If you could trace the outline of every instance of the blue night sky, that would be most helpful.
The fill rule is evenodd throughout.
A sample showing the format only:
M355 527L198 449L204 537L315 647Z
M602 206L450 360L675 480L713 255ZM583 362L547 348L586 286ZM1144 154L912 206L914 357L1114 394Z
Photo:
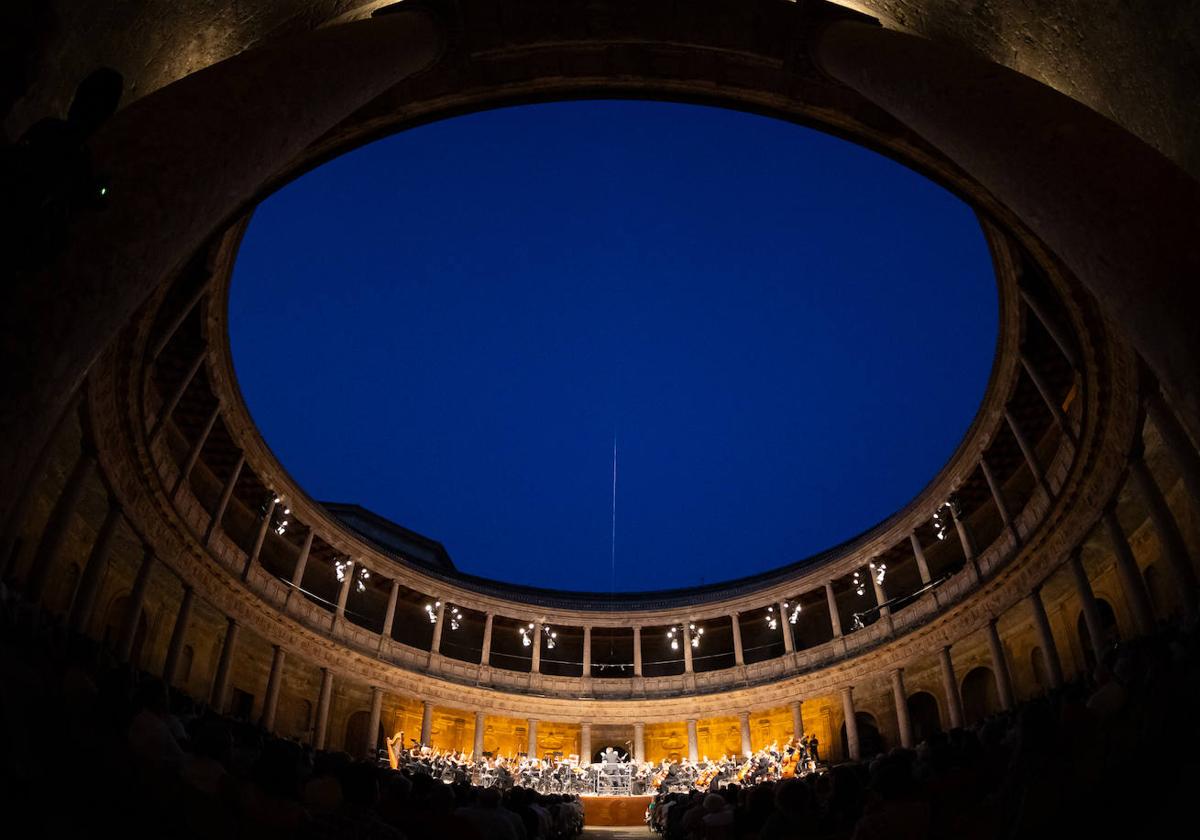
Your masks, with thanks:
M949 458L979 406L995 350L997 289L975 214L944 189L880 155L815 131L763 117L699 106L605 101L523 106L447 120L386 138L324 165L264 201L253 218L237 263L230 301L231 339L240 386L269 445L313 498L358 503L444 544L460 570L554 589L650 590L735 578L794 561L855 535L910 501ZM619 446L615 577L610 566L613 434Z

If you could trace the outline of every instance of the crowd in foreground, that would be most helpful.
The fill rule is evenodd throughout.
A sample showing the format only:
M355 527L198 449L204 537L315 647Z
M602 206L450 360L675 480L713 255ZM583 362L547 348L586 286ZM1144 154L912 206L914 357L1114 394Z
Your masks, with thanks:
M121 665L92 640L71 634L6 590L0 591L0 780L8 803L7 823L23 836L206 837L336 837L487 840L570 840L583 828L580 800L568 794L543 795L519 786L504 791L397 770L274 737L254 724L221 716L181 695L169 695L161 681ZM1163 836L1190 824L1193 793L1200 778L1200 645L1195 629L1162 628L1156 635L1113 648L1091 677L972 727L936 735L914 750L899 750L801 778L661 795L652 803L648 823L667 840L771 840L789 838L969 838Z
M651 805L647 823L666 840L786 840L814 838L866 840L1036 838L1166 837L1193 833L1195 791L1200 780L1200 632L1194 626L1162 626L1154 635L1114 646L1090 676L965 729L936 733L912 750L900 749L797 778L745 787L660 794Z

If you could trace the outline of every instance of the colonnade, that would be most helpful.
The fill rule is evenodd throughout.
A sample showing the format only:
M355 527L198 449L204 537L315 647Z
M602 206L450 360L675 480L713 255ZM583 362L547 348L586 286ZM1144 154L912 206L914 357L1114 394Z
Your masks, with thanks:
M86 628L99 588L97 584L111 555L114 535L123 517L121 505L111 501L87 558L69 611L68 622L76 629ZM1114 565L1136 631L1142 632L1153 616L1141 574L1136 573L1136 562L1114 510L1110 506L1100 520L1113 549ZM93 475L93 456L84 451L60 495L35 556L54 563L64 543L61 532L52 533L51 525L63 529L82 493L79 485ZM1094 653L1101 654L1105 645L1095 596L1077 548L1066 558ZM1027 597L1038 642L1045 658L1051 689L1063 683L1063 667L1039 584ZM116 646L120 655L128 660L139 616L144 608L148 581L157 558L147 549L138 568ZM241 624L229 616L208 700L222 711L228 706L231 668L238 654ZM1016 704L1012 678L995 616L984 628L1001 709L1010 709ZM174 682L182 646L194 611L195 590L185 582L171 633L162 677L169 684ZM260 722L269 729L274 729L284 670L290 660L285 645L274 644ZM950 646L944 646L939 655L947 723L953 728L966 724ZM898 667L889 672L899 743L910 747L915 739L908 709L904 667ZM325 745L335 676L330 668L322 666L312 741L318 747ZM860 742L855 707L855 685L844 686L840 691L849 758L860 757ZM378 732L384 694L382 686L370 686L369 733ZM426 699L422 706L421 742L430 742L434 704ZM750 711L738 713L742 752L751 751ZM688 757L697 758L697 719L686 720ZM476 708L474 746L480 752L488 711ZM645 725L633 724L635 754L638 759L645 757ZM804 733L800 700L790 703L794 734ZM586 755L591 749L591 721L580 723L580 748ZM528 750L536 750L539 719L527 720ZM1145 475L1136 479L1139 492L1146 496L1158 487ZM312 545L312 530L307 533L297 564L301 568ZM734 630L735 655L742 660L736 612L730 616ZM389 619L393 619L398 582L392 582ZM1164 534L1166 520L1150 517L1156 532ZM494 615L489 613L484 637L490 636ZM442 634L435 631L433 650L437 652ZM437 628L443 625L445 604L439 610ZM345 598L340 596L338 616L344 615ZM374 741L361 745L364 753L374 748ZM585 633L585 648L590 646L590 624Z
M1138 444L1128 458L1128 480L1144 506L1185 615L1193 615L1197 605L1196 575L1179 525ZM64 555L68 526L76 515L86 485L100 477L96 453L86 438L42 531L25 584L25 597L35 601L43 596L49 576ZM1116 576L1135 633L1149 633L1155 626L1154 608L1113 499L1098 520L1111 548ZM108 490L108 506L82 568L66 619L73 630L89 627L117 531L126 516L119 500ZM1200 455L1156 388L1149 388L1143 399L1146 416L1161 436L1165 448L1189 493L1200 488ZM129 660L156 556L148 546L139 565L116 641L117 655ZM1106 644L1096 598L1083 565L1079 548L1066 557L1094 656L1101 657ZM1064 670L1038 582L1026 597L1051 689L1062 685ZM992 616L984 628L998 700L1004 710L1015 704L1014 682L997 625L998 616ZM231 667L237 656L240 624L229 616L208 699L220 710L228 706ZM173 684L193 611L195 591L183 580L183 595L172 630L162 677ZM269 729L274 726L288 652L283 644L273 645L261 720ZM949 645L938 653L948 725L961 727L966 721ZM210 547L219 532L246 459L241 453L225 481L201 542ZM904 666L889 671L899 742L909 746L915 737L907 705ZM978 461L1006 532L1018 546L1022 538L1001 485L985 457ZM1016 440L1036 487L1050 495L1051 485L1019 422L1006 410L1005 422ZM325 743L335 673L323 666L312 740L318 747ZM220 403L206 416L199 439L192 443L170 495L177 500L220 413ZM967 519L952 505L953 524L969 574L980 580L979 553ZM271 499L258 523L240 576L246 581L260 559L277 499ZM284 610L300 589L317 533L311 526L305 532L292 572ZM839 689L850 757L858 757L860 746L855 713L855 685ZM1057 406L1029 358L1021 361L1069 441L1076 439L1077 431ZM746 667L741 612L725 613L730 623L734 666ZM844 637L833 579L824 581L832 638ZM394 626L401 583L393 579L379 643L381 650ZM932 583L932 574L916 531L907 535L922 586ZM797 652L784 601L775 601L785 656ZM330 630L346 620L346 606L354 576L346 573L340 587ZM583 677L593 677L592 636L600 622L583 624ZM886 588L868 567L875 603L883 620L892 620ZM490 666L496 611L486 611L480 665ZM679 620L685 674L695 673L689 620ZM445 630L447 603L437 608L430 653L440 656ZM170 394L151 428L151 438L160 435L178 401L178 390ZM381 686L370 686L370 733L377 730L385 691ZM543 620L535 617L531 672L540 673ZM643 676L642 627L632 626L634 675ZM743 710L738 719L744 753L750 745L750 713ZM420 740L428 742L432 724L432 704L424 703ZM686 721L689 757L697 753L697 720ZM645 727L634 725L634 754L645 756ZM487 710L467 710L476 716L476 745L480 744ZM529 747L536 747L538 719L528 719ZM794 732L803 732L799 700L793 710ZM589 722L581 724L581 743L590 746L591 732ZM6 570L13 555L11 540L4 541Z
M1018 283L1022 303L1033 318L1040 322L1075 371L1081 362L1071 337L1038 298ZM1059 397L1048 384L1037 361L1021 352L1020 365L1036 387L1046 407L1069 442L1076 441L1076 428L1062 410ZM183 377L164 398L162 406L149 423L150 442L160 437L203 362L204 352L188 357ZM226 513L245 464L246 456L240 449L206 525L203 541L209 546L223 529ZM1051 494L1051 484L1021 422L1006 404L1003 421L1017 442L1026 466L1042 493ZM1012 505L985 454L977 461L1005 529L1018 548L1021 540ZM219 397L189 447L178 473L173 476L173 498L182 492L223 406ZM166 328L153 342L148 362L153 365L187 317L205 298L207 285L202 283L167 320ZM980 552L966 515L953 506L954 530L968 573L976 584L983 579L978 560ZM855 615L877 613L890 632L893 620L889 596L904 597L906 592L888 593L886 583L876 580L869 567L875 558L864 558L863 572L870 576L874 602ZM276 501L272 497L245 552L242 579L247 580L260 560ZM309 525L290 576L285 608L291 605L302 586L317 528ZM742 612L727 614L732 638L731 650L734 669L747 666ZM841 639L846 631L833 580L824 582L831 639ZM922 588L935 582L915 527L907 535ZM529 673L542 673L543 647L542 618L535 614L520 620L534 624ZM394 629L400 584L394 580L378 639L381 653ZM347 574L338 590L328 628L334 632L347 618L347 603L353 582ZM682 674L696 673L696 657L688 640L692 618L684 613L676 623L682 633ZM764 606L779 610L778 642L782 642L782 657L792 657L799 648L783 613L782 601ZM493 626L498 614L486 610L484 631L479 656L479 667L493 667ZM593 630L608 625L584 623L580 627L583 637L582 678L596 677L591 643ZM634 677L645 677L642 627L633 627L632 673ZM443 652L445 603L437 612L429 660L432 665ZM346 557L344 561L358 566L364 558ZM446 600L431 592L431 599Z

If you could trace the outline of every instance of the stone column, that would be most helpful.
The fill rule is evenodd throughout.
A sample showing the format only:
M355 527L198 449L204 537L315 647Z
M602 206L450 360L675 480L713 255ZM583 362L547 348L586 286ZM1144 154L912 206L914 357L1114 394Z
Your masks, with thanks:
M258 560L265 540L267 530L270 526L273 514L277 504L277 497L273 495L271 500L268 504L260 522L252 548L247 557L242 574L242 581L247 580L253 567Z
M980 466L989 487L1004 527L1011 533L1015 541L1019 544L1020 538L1012 518L1001 487L996 479L986 458L980 457Z
M146 591L154 561L154 552L148 546L144 548L143 559L133 585L129 598L129 602L117 648L120 661L126 663L130 661L139 621L144 607Z
M490 612L485 614L485 621L483 638L481 648L481 666L489 666L493 632L494 614Z
M399 581L393 579L390 591L388 605L385 614L384 624L381 633L381 647L383 641L391 638L398 601Z
M591 726L589 722L582 722L580 730L580 763L585 764L590 763L592 753L591 744Z
M825 582L825 587L833 634L834 638L840 638L843 634L840 615L833 587L833 580Z
M688 751L689 760L693 762L698 761L697 719L688 719L686 723L687 727Z
M1006 421L1022 453L1028 468L1036 483L1041 487L1048 497L1052 496L1051 490L1040 465L1035 451L1026 437L1022 428L1010 410L1006 408L1005 414Z
M735 663L738 667L745 664L743 644L741 633L739 616L737 612L730 614Z
M1170 507L1144 460L1141 452L1131 459L1129 470L1134 483L1147 508L1161 547L1161 555L1170 569L1186 616L1195 615L1197 607L1197 583L1195 574L1188 556L1187 548Z
M533 630L532 649L531 673L540 674L541 650L543 643L543 626L541 622L535 622Z
M1007 711L1012 709L1015 704L1010 674L1002 642L998 632L996 618L991 618L987 625L987 636L997 690L1002 708Z
M184 485L188 481L191 472L199 458L203 448L221 412L221 405L219 401L207 419L200 434L191 447L174 485L171 492L172 498L177 497Z
M179 659L181 655L190 621L190 617L194 596L194 589L185 583L183 587L183 593L181 603L177 612L164 668L163 679L168 686L173 686L176 677Z
M1089 638L1096 662L1102 661L1104 652L1104 635L1097 602L1081 560L1081 550L1077 548L1070 553L1068 563L1075 582L1077 592L1080 598Z
M1040 642L1047 668L1050 684L1049 688L1056 689L1060 688L1063 682L1063 675L1061 663L1057 650L1051 627L1041 595L1041 586L1039 585L1028 596Z
M216 509L213 513L208 527L204 537L204 543L207 547L211 545L216 533L221 527L223 518L245 462L244 452L239 452L238 458L224 486Z
M793 724L793 737L800 738L804 736L804 729L802 711L802 701L797 700L791 702L789 705L791 711Z
M110 557L114 538L122 517L122 510L119 504L110 500L108 511L95 540L79 581L68 615L68 626L74 631L85 632L90 623L96 600Z
M967 523L960 517L956 504L951 504L951 510L952 516L964 555L966 566L972 573L976 582L980 581L982 577L976 558L976 547Z
M859 737L855 708L852 693L853 687L846 687L841 689L841 693L845 723L847 738L847 747L849 760L858 761L861 757Z
M1133 618L1137 635L1148 635L1154 628L1153 613L1142 577L1133 554L1115 512L1115 508L1110 506L1104 513L1102 520L1115 554L1117 572L1128 607Z
M641 638L641 629L638 625L633 628L633 637L634 675L637 677L643 677L643 668Z
M347 601L350 590L357 570L355 561L347 558L344 578L340 586L336 609L335 623L339 620L344 620Z
M964 725L962 705L957 682L951 657L950 646L944 646L941 650L939 655L949 728L960 728Z
M383 691L382 687L371 686L371 703L368 727L362 754L367 758L373 760L376 755L378 747L378 736L382 711Z
M742 756L749 756L753 753L752 744L750 722L750 712L744 711L739 714L739 723L741 739Z
M167 327L154 343L151 348L149 354L150 361L156 361L179 328L202 298L209 290L210 286L209 279L206 279L192 294L187 301L172 318Z
M433 654L440 654L440 647L443 631L446 603L439 601L436 610L436 620L434 624L430 652Z
M211 703L217 713L222 714L226 712L230 670L237 643L239 632L239 625L235 619L231 617L227 619L227 627L214 680L211 697Z
M538 724L538 720L533 718L527 720L528 730L528 737L527 754L532 758L538 757L537 742Z
M477 759L481 757L484 751L484 739L486 728L486 714L482 711L476 711L475 716L475 726L473 742L473 757Z
M887 596L883 586L878 582L876 570L870 566L865 570L870 579L873 591L881 618L887 619L890 627L890 608L885 605L887 601ZM876 563L877 559L871 563Z
M915 560L917 565L921 581L923 585L929 584L932 580L931 575L922 545L915 530L910 532L910 542L912 546Z
M691 641L691 633L688 621L684 621L681 626L682 630L682 641L684 657L685 673L689 674L694 672L694 668Z
M156 419L151 429L149 436L150 443L153 444L161 434L176 407L194 378L203 362L207 352L207 347L204 347L194 358L188 369L168 397Z
M1030 310L1046 330L1060 350L1065 358L1074 370L1079 370L1080 366L1077 353L1073 343L1063 325L1043 308L1038 298L1022 286L1018 286L1018 291Z
M314 528L309 527L303 542L292 574L291 583L287 596L287 601L291 599L293 595L301 590L305 572L315 534Z
M592 652L591 625L585 625L583 629L582 677L591 677L591 657Z
M322 668L322 679L318 699L314 728L313 747L319 751L325 748L328 719L332 696L332 672L327 668Z
M273 656L266 689L262 718L262 725L268 732L274 732L277 706L282 681L283 669L285 661L285 652L281 646L275 645L273 649Z
M78 458L51 513L34 556L29 574L25 584L25 600L30 603L38 603L42 594L51 569L56 565L66 541L73 516L88 481L96 470L96 459L93 453L85 449Z
M789 611L785 607L784 602L780 602L777 607L780 611L780 618L782 635L784 643L785 654L790 654L795 652L795 645L791 630Z
M640 763L645 762L645 727L644 723L639 722L634 724L634 760Z
M1020 357L1023 367L1038 391L1056 423L1066 438L1074 443L1076 439L1074 431L1052 392L1041 376L1037 368L1023 352Z
M422 719L420 737L420 743L429 747L431 739L433 707L432 701L424 700L422 706Z
M894 699L899 734L901 746L907 749L912 749L914 742L914 738L903 679L903 670L898 668L891 671L891 681Z
M1157 386L1152 386L1146 395L1145 404L1147 413L1151 421L1160 434L1188 491L1188 495L1194 505L1200 504L1200 455L1191 440L1187 432L1166 402Z

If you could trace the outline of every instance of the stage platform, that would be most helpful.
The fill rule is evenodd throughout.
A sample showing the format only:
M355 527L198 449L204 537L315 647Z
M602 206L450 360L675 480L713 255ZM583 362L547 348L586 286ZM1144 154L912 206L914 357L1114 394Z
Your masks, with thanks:
M616 796L582 795L581 799L584 808L585 826L644 826L645 811L653 797L648 795L640 796Z

